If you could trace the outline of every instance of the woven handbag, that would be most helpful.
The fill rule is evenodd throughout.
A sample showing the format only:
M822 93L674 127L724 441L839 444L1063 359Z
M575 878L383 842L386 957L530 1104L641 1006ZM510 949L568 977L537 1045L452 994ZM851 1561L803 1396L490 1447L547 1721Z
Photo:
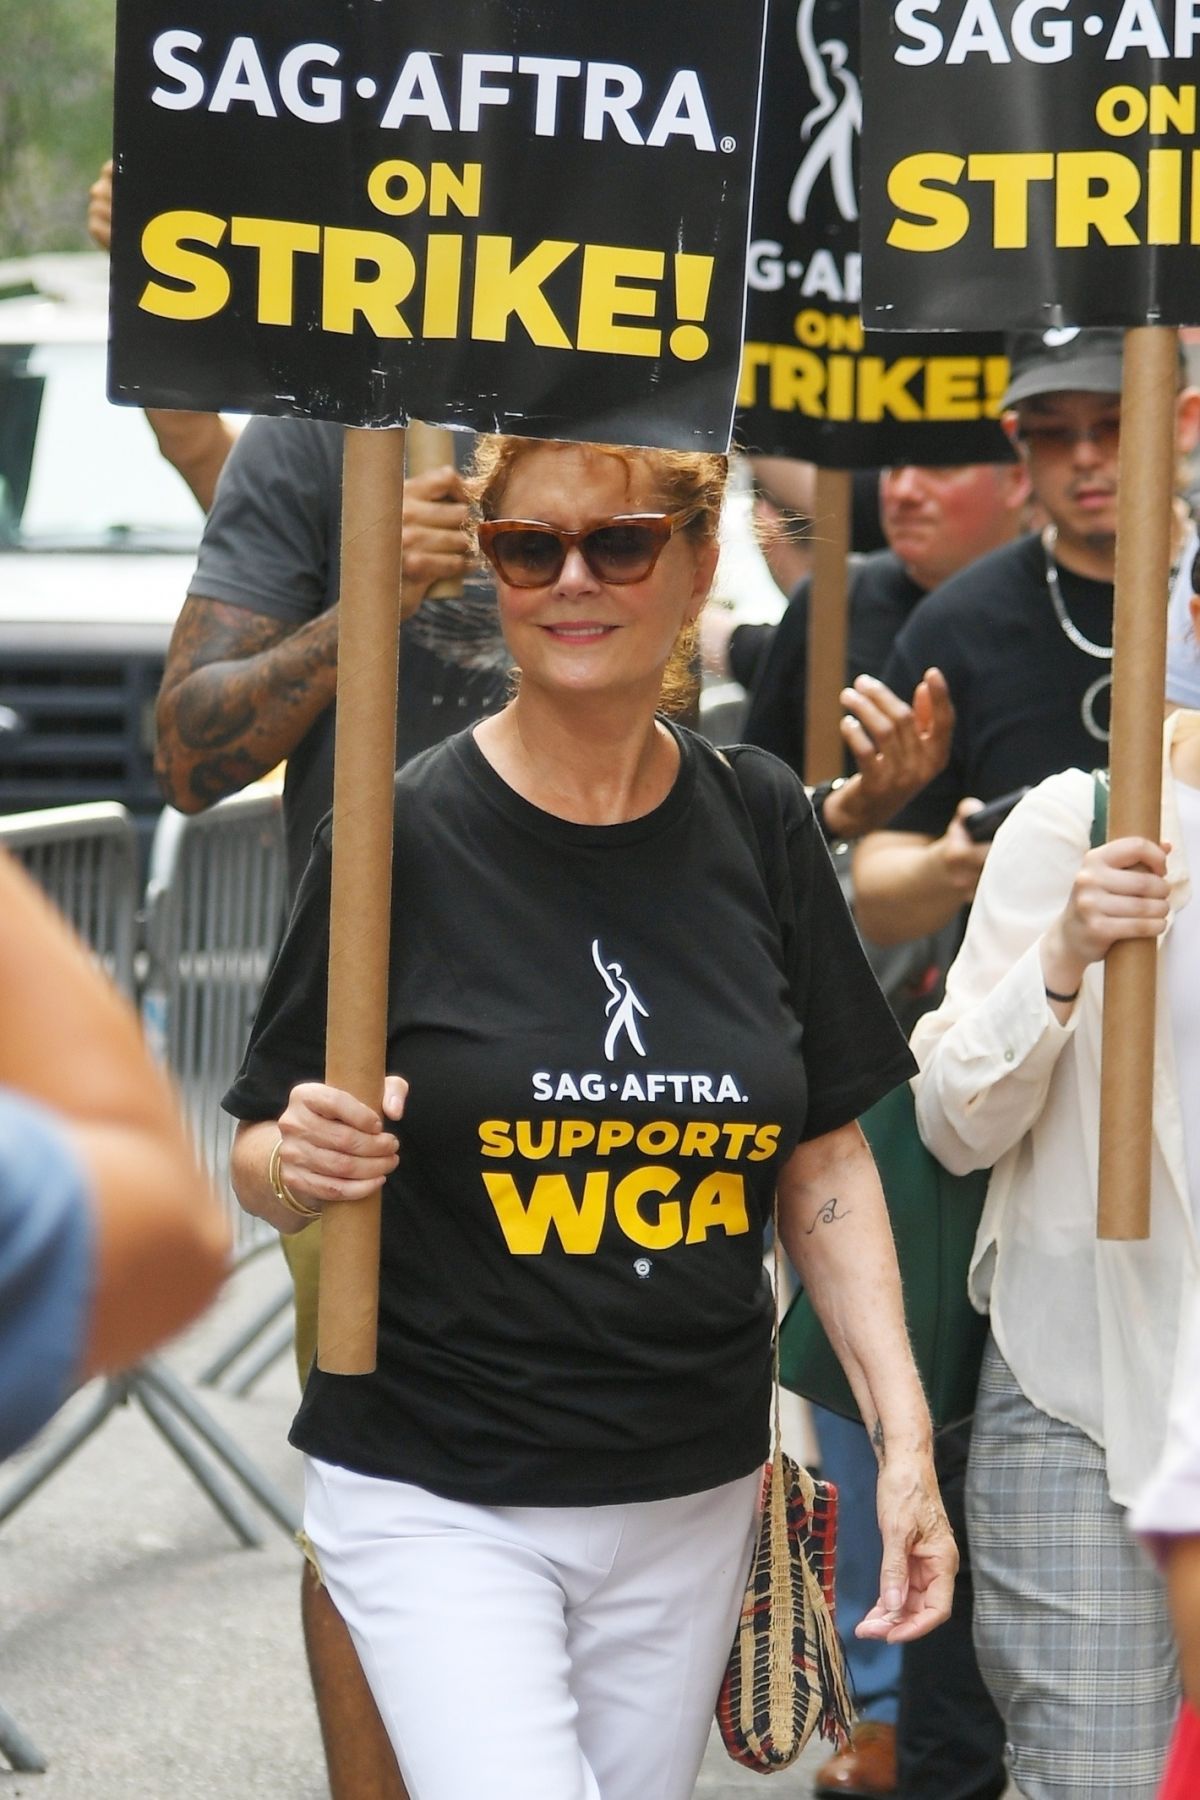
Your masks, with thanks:
M833 1613L837 1502L834 1484L815 1479L781 1449L779 1343L775 1332L773 1457L765 1470L759 1529L735 1638L718 1697L716 1720L726 1751L738 1764L766 1774L790 1766L799 1756L815 1730L839 1748L848 1740L852 1713L846 1669ZM779 1271L778 1221L776 1216L775 1251L776 1291Z

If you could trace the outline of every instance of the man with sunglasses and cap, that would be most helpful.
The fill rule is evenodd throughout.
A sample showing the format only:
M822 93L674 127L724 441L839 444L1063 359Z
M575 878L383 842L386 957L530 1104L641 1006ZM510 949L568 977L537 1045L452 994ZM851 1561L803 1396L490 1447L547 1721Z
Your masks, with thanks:
M930 664L943 670L956 708L956 722L948 765L885 829L865 836L855 848L854 875L859 924L877 943L899 943L943 927L973 895L989 846L972 838L964 821L982 805L1065 768L1106 764L1111 676L1123 332L1115 329L1067 330L1015 335L1010 341L1010 382L1003 401L1006 425L1026 464L1046 528L984 558L948 581L922 602L896 640L882 679L897 692L908 692ZM1200 440L1200 391L1183 386L1183 358L1175 435L1181 459ZM1181 500L1164 494L1163 506L1172 510L1172 565L1182 569L1192 527Z
M246 425L222 470L188 594L173 633L156 711L156 771L166 799L183 812L196 813L287 761L283 805L289 896L294 894L309 855L314 830L332 803L340 544L342 428L329 422L257 417ZM508 697L510 660L501 638L491 582L468 577L460 597L425 601L431 586L444 579L462 580L469 566L465 492L455 467L409 478L405 494L397 763L502 706ZM310 1567L304 1566L300 1612L334 1800L405 1800L405 1788L347 1631ZM296 1352L302 1383L314 1353L319 1227L285 1241L296 1290Z

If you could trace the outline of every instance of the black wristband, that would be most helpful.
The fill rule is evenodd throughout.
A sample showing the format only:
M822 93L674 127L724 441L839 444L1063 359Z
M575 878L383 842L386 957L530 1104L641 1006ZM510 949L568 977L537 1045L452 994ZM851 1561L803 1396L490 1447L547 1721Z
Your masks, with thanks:
M1073 1002L1079 995L1081 988L1077 988L1072 994L1065 994L1057 992L1044 985L1044 992L1050 1000L1065 1004Z
M830 795L845 785L847 777L842 776L821 782L811 790L810 799L816 821L828 845L840 841L839 835L827 825L824 815L825 803Z

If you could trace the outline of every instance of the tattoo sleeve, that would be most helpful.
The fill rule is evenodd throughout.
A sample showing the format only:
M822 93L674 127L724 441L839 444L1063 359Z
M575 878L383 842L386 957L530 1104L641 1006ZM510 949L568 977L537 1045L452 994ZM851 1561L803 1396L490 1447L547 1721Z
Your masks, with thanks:
M279 619L223 603L193 597L186 602L172 639L157 710L156 773L166 796L189 811L206 806L260 777L290 753L332 699L336 678L337 614L333 608L293 631Z

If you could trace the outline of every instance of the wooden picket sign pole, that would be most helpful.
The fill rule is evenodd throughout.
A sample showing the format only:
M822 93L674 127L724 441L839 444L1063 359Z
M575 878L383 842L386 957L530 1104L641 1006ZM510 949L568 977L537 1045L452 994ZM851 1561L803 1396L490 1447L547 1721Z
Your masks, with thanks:
M327 1044L325 1079L379 1111L385 1072L400 606L405 430L346 429L344 442ZM318 1366L327 1373L366 1374L375 1368L379 1282L381 1198L378 1193L368 1200L332 1206L323 1215L318 1323Z
M808 623L804 767L806 780L813 785L843 774L845 750L839 727L843 711L838 697L846 683L848 564L850 541L852 478L849 471L817 469L813 532L814 564Z
M453 433L446 428L432 426L420 421L413 421L408 429L408 470L411 475L423 474L432 469L454 464ZM462 595L463 585L462 580L449 577L432 584L426 597L431 599L456 598Z
M1170 499L1175 487L1175 404L1178 378L1177 333L1170 328L1145 325L1125 332L1119 474L1110 760L1109 838L1136 835L1157 841L1160 835L1162 739L1171 527ZM1135 1240L1149 1237L1157 940L1126 940L1111 947L1105 963L1100 1124L1098 1237L1107 1240Z

